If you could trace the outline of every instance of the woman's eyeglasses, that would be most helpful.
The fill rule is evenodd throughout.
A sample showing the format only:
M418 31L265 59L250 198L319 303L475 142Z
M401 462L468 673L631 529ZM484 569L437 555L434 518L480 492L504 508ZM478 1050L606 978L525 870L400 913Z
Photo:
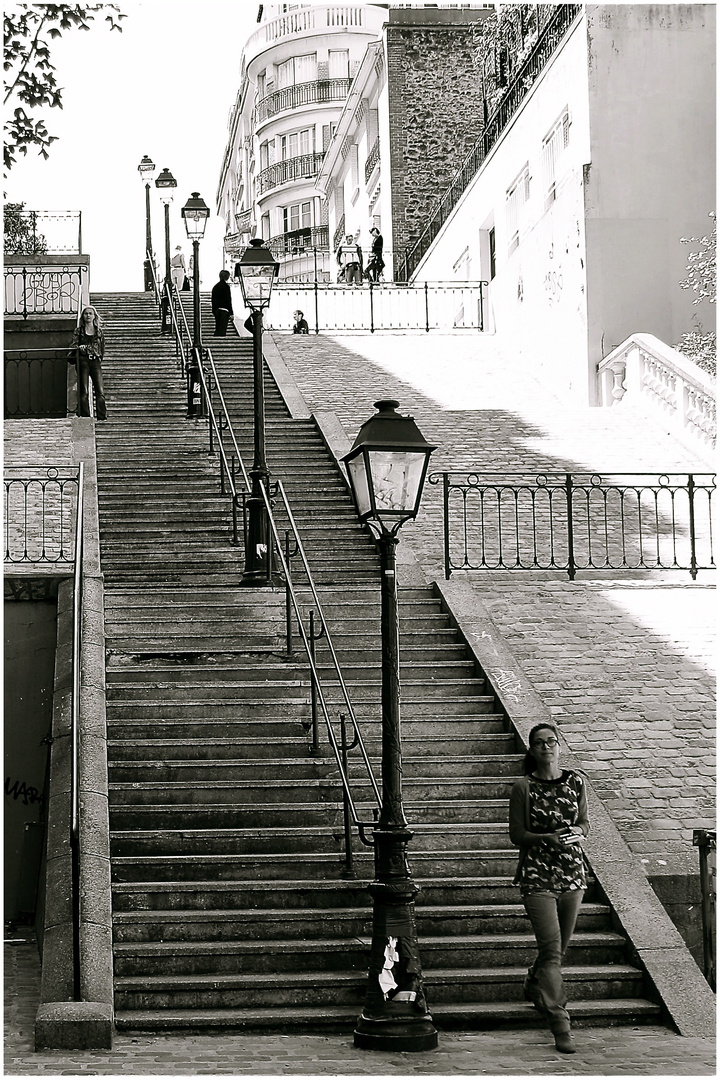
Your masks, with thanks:
M554 738L550 738L546 740L534 740L531 747L544 747L549 749L553 749L558 746L558 740Z

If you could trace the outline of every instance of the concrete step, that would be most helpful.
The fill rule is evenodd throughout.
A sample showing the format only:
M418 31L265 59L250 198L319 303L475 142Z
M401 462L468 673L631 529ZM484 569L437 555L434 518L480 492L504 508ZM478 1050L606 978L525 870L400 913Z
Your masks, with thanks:
M116 1010L115 1020L118 1031L187 1032L221 1031L239 1033L300 1033L307 1031L322 1033L350 1033L357 1022L359 1007L355 1004L345 1006L326 1004L321 1006L300 1006L234 1009L162 1009ZM485 1030L527 1028L538 1028L546 1026L532 1005L523 1001L434 1003L431 999L432 1018L439 1030ZM661 1015L660 1007L644 998L606 1000L573 1000L569 1006L573 1023L580 1027L659 1023Z

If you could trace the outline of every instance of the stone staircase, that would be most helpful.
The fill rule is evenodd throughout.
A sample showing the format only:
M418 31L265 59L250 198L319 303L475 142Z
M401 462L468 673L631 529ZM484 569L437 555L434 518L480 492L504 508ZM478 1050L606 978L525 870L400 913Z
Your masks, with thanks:
M185 396L171 341L159 336L154 306L147 294L106 294L92 298L107 322L106 380L110 419L97 427L101 551L106 590L107 688L116 1022L122 1029L351 1030L364 998L372 918L365 886L372 876L372 851L355 840L355 877L345 876L341 790L334 758L308 753L309 674L298 644L291 657L285 655L284 590L239 589L243 550L231 545L227 500L220 499L216 458L209 457L206 424L185 420ZM534 953L533 938L511 879L517 857L507 837L507 799L522 760L510 725L439 601L425 588L400 588L405 807L415 835L409 849L413 874L423 889L416 911L430 1007L439 1028L537 1024L540 1018L522 998L522 979ZM370 756L377 763L380 751L380 675L378 563L373 543L358 525L347 490L312 422L292 420L269 376L266 384L268 463L287 488ZM568 960L567 977L573 1017L584 1023L657 1022L660 1012L596 884L588 892ZM204 336L213 353L247 467L252 457L252 379L250 339L214 339L204 301ZM368 786L356 764L351 767L362 817L373 818ZM318 642L318 668L329 674L328 651ZM342 708L337 690L328 689L331 711Z

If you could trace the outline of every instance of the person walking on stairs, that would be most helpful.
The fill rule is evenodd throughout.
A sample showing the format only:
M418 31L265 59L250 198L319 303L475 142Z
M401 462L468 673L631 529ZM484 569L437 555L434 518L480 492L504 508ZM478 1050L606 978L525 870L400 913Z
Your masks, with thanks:
M558 1050L565 1053L575 1053L562 976L561 965L573 933L586 886L585 860L580 841L589 833L586 790L580 774L559 767L559 733L552 724L538 724L531 731L524 766L525 775L514 783L510 797L509 830L511 842L521 850L514 882L520 886L521 896L536 938L538 954L524 982L524 995L547 1020Z
M83 310L73 337L73 350L76 359L78 379L78 416L90 417L89 394L90 380L94 386L98 420L106 420L107 414L102 371L102 361L104 356L105 338L100 317L94 306L87 306Z
M230 318L233 313L231 291L228 281L230 274L228 270L222 270L219 275L219 280L211 291L211 299L212 311L215 318L215 329L214 336L226 336L227 328Z
M171 279L178 292L182 290L185 277L185 262L181 247L177 246L171 261Z

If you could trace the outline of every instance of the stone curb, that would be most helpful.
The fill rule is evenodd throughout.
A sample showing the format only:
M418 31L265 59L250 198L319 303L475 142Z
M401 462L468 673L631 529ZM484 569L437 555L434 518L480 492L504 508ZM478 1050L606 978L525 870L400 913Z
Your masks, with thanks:
M706 1036L715 1030L716 1006L715 997L672 922L594 789L590 780L586 777L591 826L591 832L584 846L595 874L640 962L648 974L677 1030L684 1036ZM434 589L483 670L526 748L531 727L540 722L554 722L553 717L524 675L475 590L460 580L434 581ZM563 762L581 772L581 764L570 750L561 734Z
M268 332L263 335L263 356L293 419L307 419L311 417L311 412L301 392L289 370L285 364L272 333Z

